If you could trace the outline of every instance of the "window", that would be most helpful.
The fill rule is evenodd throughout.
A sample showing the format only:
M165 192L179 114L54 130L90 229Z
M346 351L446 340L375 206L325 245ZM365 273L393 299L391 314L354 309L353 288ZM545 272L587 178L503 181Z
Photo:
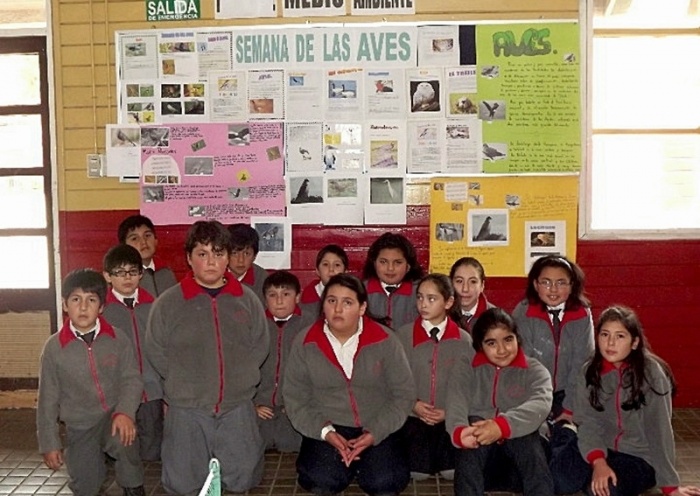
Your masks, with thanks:
M689 237L700 235L700 63L700 2L693 0L588 0L589 38L590 127L591 131L587 173L589 188L586 211L586 234L595 237L654 237L661 231Z
M52 186L50 160L48 89L47 72L46 37L0 37L0 140L0 241L0 311L48 310L55 314L55 294L53 249Z

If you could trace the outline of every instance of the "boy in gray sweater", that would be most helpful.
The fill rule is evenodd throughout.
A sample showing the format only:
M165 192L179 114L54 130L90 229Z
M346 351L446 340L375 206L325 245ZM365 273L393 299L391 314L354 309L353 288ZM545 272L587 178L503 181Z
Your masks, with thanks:
M79 269L68 274L62 284L63 310L69 315L62 328L47 340L41 355L37 417L39 449L48 468L58 470L65 461L70 479L69 486L76 496L93 496L97 494L106 475L104 453L115 460L116 481L124 488L124 496L143 496L143 468L139 455L139 448L134 419L143 391L143 385L129 338L121 331L113 327L100 316L104 304L107 286L102 274L89 269ZM59 420L66 425L66 448L64 453L59 433Z

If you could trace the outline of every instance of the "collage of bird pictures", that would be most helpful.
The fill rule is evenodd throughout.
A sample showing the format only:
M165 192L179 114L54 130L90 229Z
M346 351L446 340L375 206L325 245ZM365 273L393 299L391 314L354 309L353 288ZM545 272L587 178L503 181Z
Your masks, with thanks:
M500 173L509 174L576 172L581 167L578 25L572 22L535 22L515 24L442 24L399 23L258 29L245 27L117 32L119 124L109 126L107 159L110 176L136 172L140 178L143 206L171 202L169 192L205 183L223 190L233 217L250 217L258 193L239 177L225 186L220 183L224 167L239 172L244 179L258 178L268 162L276 166L270 186L281 177L284 215L293 223L349 225L406 223L407 192L412 178ZM474 212L469 222L455 227L446 222L434 233L446 242L487 243L494 247L510 243L508 216L475 211L487 208L483 193L469 192L466 208ZM207 135L208 125L220 124L227 129L225 146L242 149L223 159L211 153L214 138ZM200 129L187 155L171 151L174 129ZM252 132L253 123L273 124L281 131L278 146ZM178 173L147 171L146 163L177 162ZM182 209L180 218L209 215L212 209ZM251 154L241 150L261 144L261 154ZM506 210L521 201L517 193L510 198ZM187 46L187 50L164 49L173 46Z

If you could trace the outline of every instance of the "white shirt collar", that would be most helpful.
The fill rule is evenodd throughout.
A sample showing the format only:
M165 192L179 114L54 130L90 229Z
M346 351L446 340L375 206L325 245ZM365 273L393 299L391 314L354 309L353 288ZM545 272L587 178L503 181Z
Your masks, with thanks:
M117 290L111 289L112 293L123 305L124 303L124 299L127 298L134 298L134 305L138 304L138 290L135 291L134 294L126 296L122 295L116 291Z
M322 294L324 289L325 289L325 286L322 281L320 281L315 285L315 289L319 297L321 297Z
M153 257L148 265L143 265L144 270L146 269L150 269L154 271L155 271L155 266Z
M95 332L95 336L96 338L100 331L100 322L99 317L95 324L95 327L89 331L85 332L82 332L77 329L74 325L72 321L69 321L69 327L76 337L80 338L81 335L84 334L91 332L94 330Z
M473 307L466 311L463 308L461 311L462 315L470 314L472 317L474 316L478 307L479 302L478 298L477 300Z
M430 337L430 332L435 326L439 329L438 335L438 340L441 340L445 332L447 324L447 316L440 324L436 325L431 324L428 320L422 320L422 326L428 336Z
M348 379L352 377L355 356L359 345L359 338L363 330L363 320L361 317L358 324L358 329L345 343L341 343L332 333L327 323L324 322L323 332L327 337L335 355L345 374Z

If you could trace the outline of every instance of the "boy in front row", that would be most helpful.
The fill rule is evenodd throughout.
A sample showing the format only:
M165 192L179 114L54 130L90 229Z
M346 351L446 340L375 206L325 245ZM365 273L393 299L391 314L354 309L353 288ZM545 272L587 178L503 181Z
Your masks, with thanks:
M282 270L273 273L267 277L263 285L266 303L267 326L270 338L270 352L261 369L261 380L254 398L258 419L258 424L267 449L275 448L281 452L298 452L301 442L301 435L293 428L285 410L281 392L286 361L295 337L306 327L313 323L313 319L303 318L299 305L301 287L298 278L290 272Z
M141 256L144 272L140 286L156 298L167 289L178 283L172 270L163 264L162 260L155 256L158 243L154 224L148 217L141 215L133 215L123 219L118 228L118 243L130 245L138 250Z
M47 340L41 355L37 417L39 449L47 466L57 471L65 461L70 479L69 487L76 496L94 496L98 494L106 474L104 453L115 460L116 480L123 489L125 496L144 496L143 468L139 455L134 417L144 388L129 339L100 316L106 296L107 285L102 275L90 269L79 269L68 274L62 284L63 309L68 317L61 329ZM66 424L66 447L64 455L59 434L59 420Z
M130 245L116 245L107 252L103 260L103 276L109 284L103 313L103 317L112 325L124 331L131 340L134 352L144 384L144 390L141 403L136 413L136 418L141 460L146 461L159 461L163 429L163 392L159 377L145 357L143 349L148 317L154 299L152 295L138 285L144 276L140 253Z

